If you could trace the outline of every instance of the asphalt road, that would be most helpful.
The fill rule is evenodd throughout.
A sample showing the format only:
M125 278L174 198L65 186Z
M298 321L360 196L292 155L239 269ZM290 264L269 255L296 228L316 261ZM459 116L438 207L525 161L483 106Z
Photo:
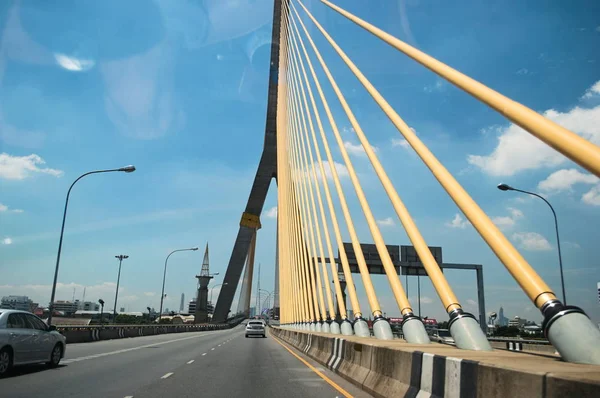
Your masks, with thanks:
M340 397L345 396L368 397L365 393L320 365L292 349L299 356L325 377L327 381L271 337L264 338L245 338L243 325L231 330L210 332L182 333L68 345L65 358L58 369L49 369L42 365L15 368L8 377L0 380L0 397L20 398L87 397L207 397Z

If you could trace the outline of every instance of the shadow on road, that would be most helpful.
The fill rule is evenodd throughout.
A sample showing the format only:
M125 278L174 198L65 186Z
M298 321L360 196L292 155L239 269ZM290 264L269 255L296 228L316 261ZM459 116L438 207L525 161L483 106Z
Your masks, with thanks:
M14 377L22 376L43 371L47 371L60 370L58 369L68 366L66 365L59 364L59 366L55 368L51 368L46 365L42 364L34 364L30 365L26 365L20 366L15 367L8 372L3 378L6 379Z

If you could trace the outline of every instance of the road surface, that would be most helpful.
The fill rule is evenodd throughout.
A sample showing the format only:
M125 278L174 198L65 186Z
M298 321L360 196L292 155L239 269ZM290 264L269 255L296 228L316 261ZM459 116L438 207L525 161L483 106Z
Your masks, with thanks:
M273 337L261 338L245 338L243 325L224 331L180 333L68 345L65 357L59 368L49 369L42 365L15 368L6 378L0 380L0 397L22 398L83 397L119 397L239 397L341 397L345 396L368 397L365 393L317 363L300 354L297 350L290 349L307 362L309 366L292 354Z

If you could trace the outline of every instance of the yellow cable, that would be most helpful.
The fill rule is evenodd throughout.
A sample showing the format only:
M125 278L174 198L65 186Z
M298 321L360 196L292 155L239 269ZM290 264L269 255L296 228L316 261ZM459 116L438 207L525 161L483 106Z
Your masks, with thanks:
M553 122L527 107L509 98L471 78L385 32L326 0L322 0L323 3L408 56L494 109L527 131L586 169L600 177L600 147L591 143L573 132Z

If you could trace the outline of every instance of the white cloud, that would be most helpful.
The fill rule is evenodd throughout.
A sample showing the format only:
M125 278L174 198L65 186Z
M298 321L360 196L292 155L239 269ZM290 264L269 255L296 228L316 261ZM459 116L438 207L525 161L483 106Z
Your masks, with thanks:
M446 84L443 80L439 79L432 85L425 86L423 90L427 93L440 92L444 90L446 86Z
M522 212L518 209L514 208L508 208L509 212L510 212L513 219L521 218L524 216Z
M475 300L471 299L467 299L465 303L471 306L477 306L477 302Z
M1 242L4 245L10 245L14 242L13 241L11 238L7 237L5 238L3 238Z
M61 176L63 171L51 168L39 167L45 164L45 162L40 156L33 154L26 156L12 156L6 153L2 153L0 156L0 178L15 180L22 180L34 173L39 173L48 174L57 177Z
M551 250L552 248L549 242L541 235L537 233L533 232L520 232L512 234L512 239L518 242L521 248L526 250L537 251L544 251Z
M1 203L0 204L0 212L6 212L17 213L21 213L25 212L21 209L10 209L10 211L8 206Z
M354 134L355 132L354 128L352 127L342 127L342 133L345 134Z
M488 155L468 155L467 162L478 167L484 172L493 176L510 176L524 170L555 167L565 163L568 159L541 141L514 124L510 124L507 128L500 129L497 147ZM547 110L543 113L545 117L574 132L596 144L600 144L600 105L593 108L586 108L576 107L564 113L551 109ZM598 82L592 88L596 87Z
M144 296L151 297L153 297L157 295L157 293L153 292L144 292Z
M498 227L509 227L514 225L516 221L512 218L508 216L496 216L498 217L493 217L492 220Z
M390 226L394 226L395 224L394 220L390 217L387 217L387 218L380 220L376 220L376 223L380 226L385 226L383 227Z
M492 220L499 228L504 228L502 227L508 228L514 226L517 220L518 219L523 217L523 213L519 209L513 208L508 208L509 213L510 211L510 216L501 216L493 217Z
M587 204L595 206L600 206L600 185L596 185L596 186L582 196L582 201Z
M334 161L334 166L337 174L340 179L344 178L349 177L349 173L347 167L343 164ZM327 180L333 181L333 177L331 169L331 164L327 161L324 162L324 167ZM320 178L321 178L321 174L317 173L319 177Z
M411 147L407 140L405 138L401 137L402 138L393 138L391 139L391 143L392 147L401 147L405 149L410 149ZM410 128L414 134L418 135L415 129L411 127Z
M567 248L576 249L580 249L581 247L579 244L575 242L570 242L566 241L562 243L562 247L563 246Z
M349 154L357 156L366 156L365 150L361 144L354 144L349 141L344 141L344 146ZM375 153L376 152L378 151L378 147L372 146L371 147Z
M273 218L273 219L277 218L277 213L278 209L277 206L275 206L269 209L265 212L264 213L267 218Z
M391 141L392 147L401 147L406 149L410 148L410 145L406 139L402 138L392 138Z
M456 213L454 219L450 222L445 225L451 228L456 228L465 229L466 227L470 225L470 223L468 220L464 220L460 214Z
M600 81L598 81L591 87L586 91L582 97L582 99L588 99L598 95L600 95Z
M553 192L570 191L573 185L578 183L591 184L595 184L600 181L597 177L591 174L583 173L575 169L562 169L553 173L538 184L538 188L547 192Z

